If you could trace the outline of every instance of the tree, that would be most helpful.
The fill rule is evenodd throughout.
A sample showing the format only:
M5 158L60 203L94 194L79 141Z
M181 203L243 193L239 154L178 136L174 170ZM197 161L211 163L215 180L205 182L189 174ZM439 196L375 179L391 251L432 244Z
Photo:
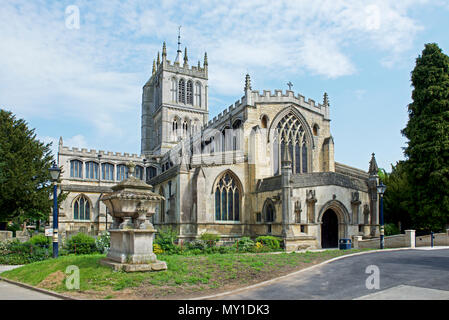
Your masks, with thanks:
M416 60L416 65L411 75L413 89L412 96L413 102L408 106L409 118L408 123L401 133L409 140L404 152L406 159L404 166L410 184L412 199L410 210L413 226L419 230L434 231L445 229L449 221L449 57L443 53L436 43L426 44L422 54Z
M411 186L404 169L404 161L398 161L395 166L391 165L392 170L391 173L387 173L384 169L379 169L379 177L387 187L384 197L384 207L385 223L394 223L402 231L411 228L410 206L413 200L411 196Z
M0 109L0 222L3 222L3 228L5 228L5 222L18 219L22 222L27 219L37 220L42 219L47 219L52 207L50 176L49 169L52 163L53 159L50 149L50 144L45 144L36 139L36 135L33 129L29 129L26 122L22 119L17 119L11 112Z

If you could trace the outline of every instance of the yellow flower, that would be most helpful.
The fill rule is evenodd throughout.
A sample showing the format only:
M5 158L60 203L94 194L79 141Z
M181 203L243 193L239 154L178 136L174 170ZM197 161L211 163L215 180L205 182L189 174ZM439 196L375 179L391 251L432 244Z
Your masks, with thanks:
M163 252L163 251L160 245L158 244L153 244L153 252L156 254L162 254Z

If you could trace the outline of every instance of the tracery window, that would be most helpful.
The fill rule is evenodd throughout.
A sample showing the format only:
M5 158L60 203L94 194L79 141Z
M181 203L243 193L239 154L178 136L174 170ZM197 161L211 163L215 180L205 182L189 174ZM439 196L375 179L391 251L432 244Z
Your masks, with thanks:
M81 161L77 160L71 160L70 163L70 176L73 177L78 178L82 178L82 168L83 164Z
M178 96L179 102L186 103L186 98L185 85L185 81L184 79L180 79L179 81L178 92Z
M86 176L84 177L87 179L98 179L98 163L91 161L85 163Z
M192 105L193 105L193 83L190 79L187 83L187 93L186 98L187 102L185 103Z
M235 180L235 179L231 174L227 172L219 179L215 188L215 220L220 221L239 221L240 219L241 189L240 191L238 185Z
M282 162L282 158L285 148L288 150L292 164L292 169L293 173L308 173L308 156L309 144L306 138L305 131L298 117L291 112L280 120L275 130L273 141L273 168L276 175L280 174L280 170Z
M90 204L87 198L83 195L82 195L77 199L76 199L73 205L73 216L74 220L90 220Z

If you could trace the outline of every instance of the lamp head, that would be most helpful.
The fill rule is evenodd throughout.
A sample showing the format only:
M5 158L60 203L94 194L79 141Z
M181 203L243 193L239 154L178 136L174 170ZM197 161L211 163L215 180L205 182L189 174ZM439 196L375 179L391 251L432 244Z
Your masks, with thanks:
M379 185L377 187L377 191L379 195L380 193L381 197L385 192L387 187L384 185L382 181L381 181Z
M56 164L55 162L54 162L52 167L50 168L49 169L52 181L55 182L58 180L61 170Z

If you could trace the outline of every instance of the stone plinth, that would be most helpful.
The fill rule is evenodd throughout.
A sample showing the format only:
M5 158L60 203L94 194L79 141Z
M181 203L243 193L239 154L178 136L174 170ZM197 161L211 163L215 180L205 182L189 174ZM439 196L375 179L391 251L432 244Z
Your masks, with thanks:
M109 209L113 218L112 228L110 231L110 248L106 259L101 260L101 264L109 266L116 270L122 270L127 272L140 271L158 271L167 269L166 262L158 261L153 251L153 241L156 231L150 221L151 216L154 214L157 203L165 198L150 191L153 187L134 177L134 166L129 163L129 178L112 187L113 192L109 194L104 194L101 199Z

